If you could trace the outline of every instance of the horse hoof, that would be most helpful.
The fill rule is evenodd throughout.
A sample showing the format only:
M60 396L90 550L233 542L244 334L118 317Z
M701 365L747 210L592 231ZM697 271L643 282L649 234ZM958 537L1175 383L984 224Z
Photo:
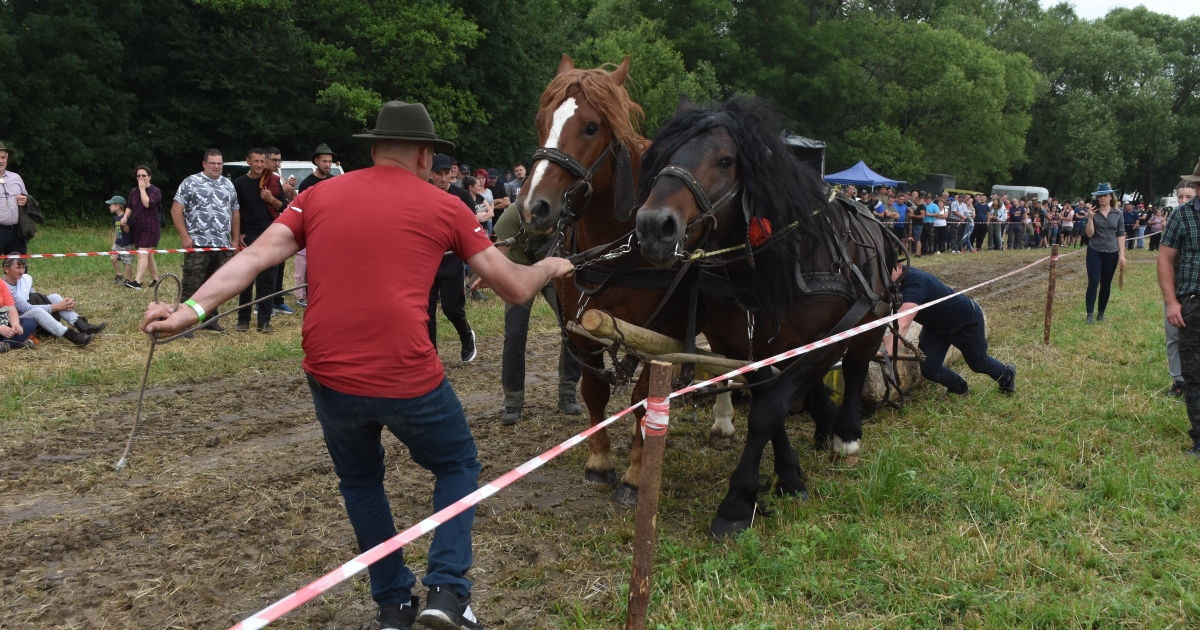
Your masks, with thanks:
M728 450L732 448L733 442L732 437L725 437L714 434L710 434L709 441L711 447L721 450Z
M625 483L622 483L615 491L613 497L614 501L623 506L632 507L637 505L638 499L638 488Z
M859 440L855 440L848 442L843 441L841 438L835 435L830 445L831 457L831 462L836 463L840 457L846 466L853 467L857 465L860 448L860 444Z
M715 538L722 539L734 536L749 528L751 524L751 519L733 521L729 521L717 516L710 524L710 534Z
M601 471L585 470L585 482L608 485L615 485L617 482L617 477L614 470Z

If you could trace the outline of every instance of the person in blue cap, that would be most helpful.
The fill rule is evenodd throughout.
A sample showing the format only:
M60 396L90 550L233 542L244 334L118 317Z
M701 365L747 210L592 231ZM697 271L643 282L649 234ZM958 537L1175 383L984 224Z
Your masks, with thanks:
M975 301L964 295L958 295L945 301L900 318L897 322L899 333L905 335L914 320L922 325L918 345L925 357L919 364L922 377L946 387L949 393L964 396L969 394L969 384L958 374L943 364L950 346L958 348L971 371L987 375L997 382L1002 393L1010 395L1015 392L1016 367L1012 364L1004 364L989 355L985 321L982 310ZM953 290L932 274L897 263L891 278L899 286L902 296L901 312L954 294ZM884 347L891 347L890 337L884 337Z
M1112 278L1117 268L1125 266L1125 236L1124 218L1113 202L1115 192L1108 182L1103 182L1093 194L1097 204L1094 208L1089 208L1084 232L1088 238L1086 258L1087 277L1088 281L1085 299L1087 325L1093 323L1094 310L1098 297L1098 314L1094 320L1104 322L1105 310L1109 300Z

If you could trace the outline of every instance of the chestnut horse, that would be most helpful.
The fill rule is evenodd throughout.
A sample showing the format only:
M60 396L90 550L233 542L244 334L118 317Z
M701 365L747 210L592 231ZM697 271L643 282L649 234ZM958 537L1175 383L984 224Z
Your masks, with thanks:
M601 69L577 69L569 57L564 54L556 75L542 94L537 121L540 147L534 156L531 172L517 200L526 234L553 235L568 255L587 253L591 262L573 277L556 281L562 324L577 320L585 309L600 309L624 321L649 328L675 338L683 338L687 328L687 313L680 313L681 300L668 290L676 272L663 271L637 259L636 251L602 261L595 258L626 245L634 230L635 177L648 141L637 132L643 113L623 87L630 66L628 57L611 73ZM632 375L628 362L624 376L605 369L602 344L571 332L568 337L569 347L583 366L581 394L593 426L605 419L613 380ZM590 453L585 469L586 481L617 484L608 434L604 429L588 438ZM642 435L635 424L629 466L613 496L627 506L636 502L641 466ZM733 436L732 409L727 397L715 406L712 436L727 439ZM631 395L634 402L647 397L649 370L644 370Z
M683 98L675 116L662 127L644 158L640 179L643 203L635 216L642 257L662 265L673 265L690 250L739 249L706 259L699 286L709 323L704 332L716 351L732 358L757 360L789 350L886 315L895 299L890 275L901 249L864 207L827 197L825 186L810 169L793 158L781 140L782 125L764 100L734 97L728 103L696 108ZM784 426L790 407L802 397L817 424L815 445L845 456L857 454L861 432L861 393L869 364L878 350L884 331L882 327L775 366L778 372L761 369L748 375L753 394L744 451L709 531L716 536L732 535L748 527L755 512L761 457L768 441L775 447L776 494L807 497L805 478ZM840 410L834 408L821 379L841 357L846 390Z

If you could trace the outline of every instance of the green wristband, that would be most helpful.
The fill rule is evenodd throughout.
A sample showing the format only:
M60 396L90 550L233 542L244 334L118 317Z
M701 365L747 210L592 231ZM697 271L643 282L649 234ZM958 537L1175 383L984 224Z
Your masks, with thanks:
M201 306L192 299L188 299L185 303L185 305L190 306L196 313L198 317L199 323L203 323L206 318L206 313L202 306Z

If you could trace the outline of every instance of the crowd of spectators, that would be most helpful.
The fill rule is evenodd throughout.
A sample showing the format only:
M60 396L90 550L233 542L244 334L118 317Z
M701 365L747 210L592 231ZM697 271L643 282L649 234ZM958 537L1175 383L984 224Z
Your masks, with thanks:
M1087 216L1097 208L1095 199L1060 200L1053 197L1043 200L1033 196L1013 199L1006 195L943 191L937 194L920 191L903 191L887 187L860 191L850 184L843 192L865 205L908 246L910 253L915 256L967 253L975 253L985 249L994 251L1045 248L1057 243L1061 247L1085 247L1089 239L1085 232ZM1171 208L1125 202L1122 212L1127 248L1157 250L1162 226Z

